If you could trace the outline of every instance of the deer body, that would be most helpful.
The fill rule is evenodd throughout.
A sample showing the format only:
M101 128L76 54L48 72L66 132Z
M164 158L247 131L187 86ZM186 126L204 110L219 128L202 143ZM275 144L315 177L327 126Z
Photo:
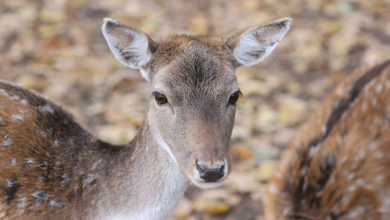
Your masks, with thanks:
M0 218L11 219L166 219L171 215L182 196L189 181L202 188L211 188L219 186L228 175L231 167L228 152L231 133L233 126L236 103L240 93L234 70L241 65L253 65L269 55L289 29L290 19L284 19L238 33L227 39L203 36L172 36L157 43L142 32L111 19L105 19L102 31L112 52L119 61L130 68L139 69L152 88L151 97L148 110L136 137L128 144L121 146L115 146L98 139L79 125L70 114L54 103L30 91L4 82L0 82Z
M291 147L282 159L282 164L279 171L270 182L266 208L267 219L390 219L390 213L390 108L390 59L366 72L362 71L354 74L340 85L326 100L322 107L315 113L310 121L300 130L291 143Z
M0 156L1 162L0 184L1 194L0 212L3 217L33 219L37 217L44 218L54 218L61 216L65 219L106 219L110 216L124 215L129 219L166 219L176 206L184 192L187 180L179 170L176 163L153 139L146 122L138 134L143 139L137 139L125 146L113 146L97 139L87 131L78 125L71 115L55 104L26 90L1 82L0 87L0 103L8 103L0 106L1 127L10 129L0 129L1 152ZM28 141L24 140L26 134L30 134Z

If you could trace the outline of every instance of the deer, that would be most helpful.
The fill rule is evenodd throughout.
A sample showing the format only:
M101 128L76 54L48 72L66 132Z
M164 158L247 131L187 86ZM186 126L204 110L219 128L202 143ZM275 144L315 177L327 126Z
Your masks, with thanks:
M324 219L328 220L343 219L390 219L390 95L390 59L369 69L365 68L351 75L337 87L315 112L307 123L301 127L290 143L290 147L283 156L280 165L269 183L265 207L266 219Z
M227 38L209 36L187 35L172 35L160 41L155 41L142 31L110 18L105 18L102 28L102 33L112 53L124 66L139 70L151 88L150 98L144 119L134 139L125 145L113 145L97 138L83 127L63 107L31 91L4 81L0 83L0 219L86 219L166 219L170 217L185 191L190 182L203 190L220 186L228 176L231 169L231 163L228 152L235 115L237 102L241 93L235 74L236 69L241 66L251 66L259 62L270 54L289 30L291 19L285 18L263 25L247 28Z

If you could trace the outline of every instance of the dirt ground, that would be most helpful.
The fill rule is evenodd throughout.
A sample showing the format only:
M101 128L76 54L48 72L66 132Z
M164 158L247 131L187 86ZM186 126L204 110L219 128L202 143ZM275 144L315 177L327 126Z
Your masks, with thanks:
M272 55L254 67L238 69L237 75L244 97L239 101L235 127L233 131L231 153L234 163L232 174L222 188L204 191L190 187L172 219L262 219L264 193L269 179L278 163L281 154L298 128L320 104L322 99L335 85L361 66L377 64L390 56L390 1L372 0L368 1L348 0L307 0L285 1L261 0L166 0L20 0L1 0L0 7L0 78L34 90L65 106L75 115L78 120L100 138L115 143L125 143L132 139L142 120L146 107L146 101L151 91L138 72L124 67L111 55L100 31L103 17L111 17L142 30L157 40L169 35L179 33L227 36L245 27L264 23L284 17L291 17L293 21L290 31Z

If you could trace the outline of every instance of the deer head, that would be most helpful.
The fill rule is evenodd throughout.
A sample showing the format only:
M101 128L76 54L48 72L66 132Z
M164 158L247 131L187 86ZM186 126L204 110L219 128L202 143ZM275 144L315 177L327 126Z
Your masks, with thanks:
M140 70L144 78L149 82L152 89L148 112L145 120L156 143L168 152L170 156L177 164L182 173L196 185L202 188L210 188L219 186L228 175L231 167L228 151L234 120L236 108L236 103L241 93L236 78L235 69L241 65L250 66L259 62L271 53L288 31L291 19L287 18L275 21L266 25L246 29L226 39L206 36L188 36L184 35L172 36L157 43L144 33L134 28L122 24L112 19L106 18L102 28L103 34L114 56L124 65L131 68Z

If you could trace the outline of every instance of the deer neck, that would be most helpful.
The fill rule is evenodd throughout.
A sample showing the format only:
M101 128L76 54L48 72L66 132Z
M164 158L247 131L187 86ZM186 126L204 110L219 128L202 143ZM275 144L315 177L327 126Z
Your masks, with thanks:
M146 119L138 134L134 140L120 152L116 165L110 173L104 188L105 195L102 198L107 196L110 200L111 207L107 207L107 201L102 201L98 208L101 212L96 219L106 219L109 217L112 219L167 219L172 213L181 199L187 186L187 180L180 170L178 164L164 142L159 135L154 133L147 119Z

